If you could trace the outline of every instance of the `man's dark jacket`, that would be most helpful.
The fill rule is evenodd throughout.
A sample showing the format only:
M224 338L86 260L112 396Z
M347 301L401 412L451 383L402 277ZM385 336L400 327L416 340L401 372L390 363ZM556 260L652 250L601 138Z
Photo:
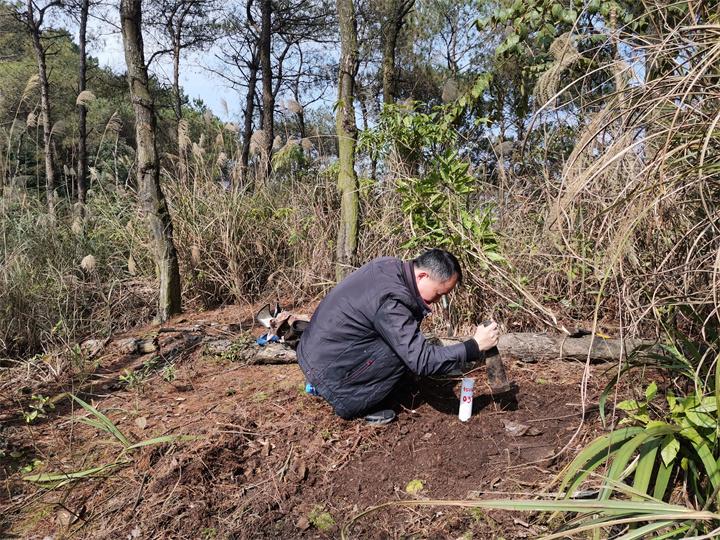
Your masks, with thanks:
M481 355L475 340L448 346L437 346L429 343L419 330L420 323L430 310L418 293L412 262L388 257L373 260L352 273L333 289L317 308L308 327L303 333L297 351L298 361L307 379L333 407L338 415L344 418L352 418L371 409L387 396L406 370L422 375L445 373L457 367L464 361L473 361Z

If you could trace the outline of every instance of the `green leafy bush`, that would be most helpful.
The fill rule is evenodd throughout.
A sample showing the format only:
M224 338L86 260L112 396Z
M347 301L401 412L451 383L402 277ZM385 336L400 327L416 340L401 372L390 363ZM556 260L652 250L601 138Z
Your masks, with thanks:
M408 221L410 237L401 247L416 250L421 247L443 247L461 256L467 252L481 252L495 262L504 262L496 236L492 228L494 203L480 199L479 190L483 178L471 173L470 161L457 151L458 133L455 121L469 103L465 95L465 100L423 112L420 104L384 107L379 127L370 132L364 132L361 138L361 147L374 154L396 162L397 175L395 185L400 198L402 212ZM476 98L487 84L487 80L481 77L471 92Z
M700 343L681 337L677 331L670 334L668 343L660 346L659 352L640 357L631 357L618 376L610 382L603 393L600 404L604 419L606 398L621 375L633 369L653 367L667 372L675 383L675 388L662 391L654 381L648 384L641 399L622 400L616 407L626 415L619 423L625 426L595 440L585 447L567 468L559 490L571 498L583 483L603 467L602 484L597 499L606 500L615 495L629 493L633 500L640 501L651 497L657 500L670 499L674 484L684 481L691 503L704 510L720 508L720 479L718 435L718 413L720 401L720 341L713 329L708 329L708 342ZM693 525L681 521L674 526L672 537L684 534ZM633 487L629 491L622 486L631 478Z

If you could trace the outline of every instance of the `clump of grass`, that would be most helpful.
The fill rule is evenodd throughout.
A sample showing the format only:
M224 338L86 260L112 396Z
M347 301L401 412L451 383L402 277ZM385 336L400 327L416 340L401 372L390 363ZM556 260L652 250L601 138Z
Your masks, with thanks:
M0 354L7 356L24 356L48 349L71 345L79 337L97 333L106 333L112 328L123 328L143 318L142 314L149 313L154 297L152 290L129 279L125 262L133 249L142 246L143 238L133 239L135 213L131 203L115 192L101 191L90 196L81 228L73 227L78 218L74 209L63 202L57 205L55 217L48 215L43 201L28 193L23 197L6 200L0 205L0 220L3 261L0 267L0 322ZM136 259L144 262L149 259L138 252ZM130 314L127 320L121 320L120 313Z
M267 400L269 396L268 392L260 391L258 392L257 392L251 396L251 400L256 403L259 403Z
M318 282L322 282L332 269L332 241L334 237L333 209L327 207L313 186L299 182L270 192L259 192L252 195L241 191L226 191L213 183L194 188L175 183L168 191L175 220L175 237L181 259L186 262L185 274L189 287L198 301L209 308L223 302L243 302L272 292L278 295L290 293L299 299Z
M324 505L319 504L314 506L308 516L308 521L317 529L322 532L328 531L334 527L336 523L333 517L326 509Z
M413 479L406 485L405 490L407 494L414 496L419 494L423 490L425 485L423 480L419 479Z

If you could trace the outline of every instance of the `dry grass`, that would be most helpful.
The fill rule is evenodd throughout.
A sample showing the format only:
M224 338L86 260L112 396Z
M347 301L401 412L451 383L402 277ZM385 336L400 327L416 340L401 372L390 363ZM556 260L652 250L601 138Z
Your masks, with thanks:
M507 263L488 261L470 238L467 253L458 253L466 266L466 285L452 299L454 323L462 330L490 316L505 322L507 329L571 329L598 321L611 331L647 335L659 331L655 321L673 314L673 305L688 304L702 317L717 316L718 249L717 128L720 122L715 66L720 55L716 24L697 27L681 22L646 41L616 33L624 55L600 63L590 50L582 53L593 60L582 80L563 81L578 53L571 36L564 36L552 46L557 63L537 90L552 101L539 112L531 136L543 130L551 136L560 112L570 107L579 119L573 149L559 157L550 155L550 137L525 150L530 162L544 163L524 176L510 170L498 191L490 174L485 174L475 204L496 203L493 226ZM185 301L208 307L227 302L239 303L277 296L301 301L318 298L331 286L338 207L334 171L309 158L309 147L305 164L284 168L262 192L250 192L246 182L225 190L218 181L236 169L240 150L229 135L231 127L208 123L200 135L182 123L179 132L181 147L188 150L188 183L177 183L176 156L167 156L164 184L171 206L182 267ZM76 289L63 285L70 274L83 283L89 282L78 263L90 253L97 258L99 270L89 298L79 294L92 313L109 312L118 284L134 279L152 287L154 270L141 217L137 212L133 192L107 188L117 164L95 163L90 220L79 224L70 211L48 224L41 206L28 203L34 195L18 191L25 207L5 205L4 297L17 315L2 329L3 335L34 335L26 349L36 350L65 312L76 337L96 327L76 308L57 308L57 297L74 297ZM382 182L361 184L361 234L357 265L380 255L414 256L400 247L412 236L391 177ZM591 100L565 89L604 74L617 90ZM637 66L639 57L653 69L652 76L639 77L629 66ZM52 281L47 293L36 297L19 291L35 291L42 280ZM118 128L115 115L101 137L112 137ZM40 318L23 297L49 311ZM100 328L117 327L109 313ZM558 98L573 94L575 102L556 104ZM254 133L254 147L260 147L261 132ZM253 156L249 176L261 157ZM677 55L691 44L693 54ZM448 322L438 316L438 328ZM148 297L143 311L155 301Z
M688 305L705 324L718 321L716 290L718 250L718 146L717 127L720 110L716 67L720 49L715 38L720 30L717 25L694 26L688 21L675 21L672 25L658 17L661 38L649 36L646 41L620 32L622 59L611 59L607 65L593 64L583 77L568 82L552 96L534 120L536 130L546 130L571 110L574 118L582 118L575 144L558 176L548 170L541 198L525 206L522 213L543 216L542 235L537 226L522 232L523 241L511 244L530 256L522 266L529 275L543 267L539 262L546 259L545 294L561 294L563 302L587 306L577 314L618 322L629 333L653 333L655 321L669 319L698 336L702 330L676 312L674 306ZM612 94L590 101L580 95L553 108L556 99L572 86L581 86L600 73L607 73L607 84L616 87ZM557 90L561 85L553 71L554 82L544 86ZM627 66L649 66L639 75ZM522 222L510 224L511 230L522 231ZM531 250L521 245L529 240ZM527 155L537 151L526 147Z

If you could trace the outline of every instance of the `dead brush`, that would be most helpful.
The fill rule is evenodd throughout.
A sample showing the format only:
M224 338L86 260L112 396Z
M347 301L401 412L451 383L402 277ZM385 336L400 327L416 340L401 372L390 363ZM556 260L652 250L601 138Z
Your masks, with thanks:
M29 78L17 102L13 118L9 129L4 126L0 126L0 178L4 179L0 182L0 195L2 195L5 184L5 179L14 177L17 173L19 167L19 163L13 163L11 156L14 146L20 144L20 137L23 127L37 126L37 115L31 103L31 97L36 95L39 85L39 78L37 74L33 74ZM22 114L27 114L27 119L26 126L22 126L19 120ZM15 164L15 171L12 170Z
M0 266L0 310L10 316L0 318L0 352L12 357L29 356L44 351L69 349L80 338L96 333L103 334L144 320L154 295L153 290L131 293L138 286L125 271L128 253L137 248L135 256L144 266L149 256L143 253L144 239L136 239L134 244L125 226L132 218L134 209L131 199L102 191L89 198L82 230L72 232L76 217L69 206L58 205L56 220L44 220L45 226L40 228L37 221L47 214L44 204L31 193L19 202L1 208L3 262ZM92 272L87 263L90 253L95 261ZM129 315L125 321L118 314ZM85 258L86 268L80 265Z
M520 219L516 225L506 222L525 242L514 241L515 234L505 235L509 244L526 253L525 241L534 247L534 255L524 260L512 258L528 276L543 267L542 258L557 272L546 272L544 297L555 297L570 305L595 307L574 312L586 320L620 319L625 331L634 334L659 331L653 321L667 313L666 306L687 303L707 320L718 319L717 282L719 195L717 186L718 154L717 122L720 106L713 67L720 57L720 48L713 39L718 30L716 25L668 27L667 21L659 20L663 40L643 40L636 35L619 35L625 58L611 58L606 66L593 63L584 76L566 83L549 85L556 91L533 119L539 127L558 118L567 107L579 108L585 121L558 180L547 170L543 196L532 213L544 217L544 229L529 243ZM608 74L606 84L615 86L615 92L589 101L581 95L551 108L558 97L576 95L566 91L597 79L600 73ZM641 56L649 71L640 75L631 68ZM677 54L685 50L692 43L693 55Z
M715 44L701 49L695 57L658 75L651 83L637 84L626 91L627 117L621 120L623 133L632 134L632 139L622 135L617 141L605 145L599 137L589 150L601 156L585 175L584 186L572 199L573 207L582 207L587 220L601 225L595 229L595 240L607 252L596 269L604 282L611 276L619 276L635 290L644 291L641 296L623 295L622 299L631 324L635 329L646 316L653 317L661 306L676 303L688 304L718 320L715 286L717 271L715 263L720 246L718 242L719 194L715 188L717 180L718 153L706 151L720 145L715 127L720 109L720 100L715 89L713 65L720 56L720 47ZM620 163L630 161L634 164L616 184L618 188L610 192L603 176ZM669 36L672 41L704 40L703 34L714 29L689 28L674 32ZM666 54L663 46L648 49L653 63L659 63Z
M325 280L326 272L331 268L332 220L322 192L315 187L298 182L292 182L265 191L252 193L237 189L228 191L213 183L198 184L192 189L175 183L168 190L175 221L176 241L183 261L187 261L192 278L188 293L199 298L207 305L216 305L222 302L243 302L271 292L277 295L291 294L299 299L317 283ZM325 270L317 261L325 261Z
M187 279L186 296L210 307L221 303L253 301L264 296L291 297L297 302L312 298L318 298L334 284L334 248L339 212L339 203L334 176L322 171L280 175L266 189L251 191L237 187L226 192L218 183L205 180L214 176L208 159L204 164L206 171L200 171L194 186L185 186L178 182L168 182L167 189L174 220L176 242ZM361 225L357 266L378 256L414 256L416 253L404 253L400 246L408 240L407 229L392 186L370 183L361 189Z
M659 333L667 327L691 337L698 349L708 346L720 318L717 289L720 255L718 224L720 216L720 193L717 188L720 140L716 129L720 115L720 97L717 92L717 62L720 58L717 24L695 25L694 19L669 22L660 4L648 15L657 16L655 23L662 39L623 36L624 63L634 65L642 57L646 71L620 83L614 76L615 92L606 98L606 107L598 100L589 112L585 127L557 182L546 182L548 252L569 269L580 264L585 270L583 281L592 302L588 302L591 330L596 331L602 317L614 312L620 335ZM710 530L715 526L693 521L694 508L676 508L686 514L668 521L669 537L686 536L685 531ZM614 506L627 512L634 511L629 500L602 500L597 510L605 512ZM696 500L708 499L702 510L708 510L719 490L712 484ZM637 530L649 533L659 528L650 514L635 520L648 523ZM587 364L580 391L584 415L589 374ZM626 485L608 487L607 499L612 491L626 499ZM586 530L598 528L599 522L575 520ZM634 487L639 487L640 468L635 472ZM633 492L633 499L645 494L644 487ZM597 448L584 451L603 455ZM580 99L572 106L583 107ZM623 463L612 462L615 470Z

